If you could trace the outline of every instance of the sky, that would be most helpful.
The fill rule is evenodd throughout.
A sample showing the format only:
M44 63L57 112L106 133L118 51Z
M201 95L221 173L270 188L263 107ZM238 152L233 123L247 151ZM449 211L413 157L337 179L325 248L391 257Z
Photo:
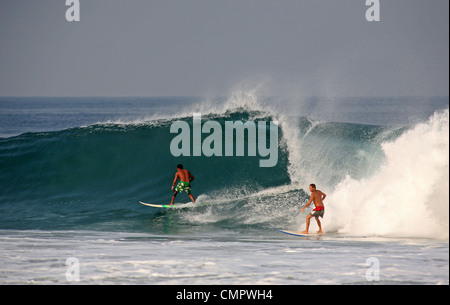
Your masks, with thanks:
M367 22L365 15L369 6L362 0L80 0L80 21L68 22L65 17L67 8L64 0L0 0L0 96L184 96L225 95L238 86L265 86L267 94L276 95L293 92L307 96L449 96L449 0L380 0L380 22Z

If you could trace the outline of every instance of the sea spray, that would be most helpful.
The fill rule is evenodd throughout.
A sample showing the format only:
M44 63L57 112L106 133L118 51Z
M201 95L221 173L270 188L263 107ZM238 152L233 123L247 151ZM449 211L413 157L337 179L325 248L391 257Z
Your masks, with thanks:
M382 144L382 149L385 155L385 160L377 172L371 176L360 179L355 179L349 176L342 180L328 198L327 215L324 226L331 230L335 230L345 234L386 236L439 238L448 239L449 225L449 124L449 114L448 110L438 112L430 118L428 122L419 124L393 141L389 141Z

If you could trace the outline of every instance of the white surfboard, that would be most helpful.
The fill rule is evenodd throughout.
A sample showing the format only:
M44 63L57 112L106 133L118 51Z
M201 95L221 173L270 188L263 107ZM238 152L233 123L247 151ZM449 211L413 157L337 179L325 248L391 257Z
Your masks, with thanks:
M302 233L299 231L291 231L287 230L277 229L279 231L283 233L295 236L305 237L316 236L320 236L324 234L313 233L307 234Z
M174 208L178 205L171 205L155 204L145 203L141 201L139 201L141 204L152 207L159 208Z
M179 204L170 205L158 204L151 204L140 201L138 202L149 207L162 208L183 208L194 207L203 206L207 204L208 203L203 203L197 204L199 203L193 204L195 203Z

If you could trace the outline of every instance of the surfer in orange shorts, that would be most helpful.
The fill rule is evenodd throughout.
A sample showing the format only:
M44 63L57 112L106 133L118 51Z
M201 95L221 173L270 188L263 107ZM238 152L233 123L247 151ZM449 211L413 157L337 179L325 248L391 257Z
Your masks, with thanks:
M310 184L309 188L311 192L311 196L309 202L301 209L301 213L303 213L305 209L306 208L312 203L310 202L314 202L315 208L311 213L307 215L306 220L306 230L301 232L301 233L306 234L308 234L308 232L310 224L310 219L314 216L319 227L319 231L315 233L321 234L323 233L320 220L319 221L319 217L323 218L324 212L324 206L323 201L326 197L326 194L322 192L319 190L317 190L315 184Z

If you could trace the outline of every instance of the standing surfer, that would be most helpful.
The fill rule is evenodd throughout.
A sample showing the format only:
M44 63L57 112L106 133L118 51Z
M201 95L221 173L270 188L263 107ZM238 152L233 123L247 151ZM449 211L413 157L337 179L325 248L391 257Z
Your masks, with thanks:
M301 232L301 233L306 234L308 234L308 232L310 224L310 219L314 216L319 227L319 231L315 233L321 234L323 233L320 220L319 221L319 217L323 218L324 212L324 206L323 201L326 197L326 194L316 189L316 185L314 184L310 184L309 188L311 192L311 196L309 202L301 209L301 213L303 213L306 207L307 207L312 203L310 202L314 202L315 208L311 213L307 215L306 220L306 230Z
M173 205L174 200L176 196L179 192L185 191L188 195L194 204L195 200L191 192L191 187L190 182L194 181L194 177L188 170L184 169L182 164L178 164L177 167L177 172L176 172L172 187L173 194L170 205ZM180 180L177 186L175 187L176 183L178 179Z

